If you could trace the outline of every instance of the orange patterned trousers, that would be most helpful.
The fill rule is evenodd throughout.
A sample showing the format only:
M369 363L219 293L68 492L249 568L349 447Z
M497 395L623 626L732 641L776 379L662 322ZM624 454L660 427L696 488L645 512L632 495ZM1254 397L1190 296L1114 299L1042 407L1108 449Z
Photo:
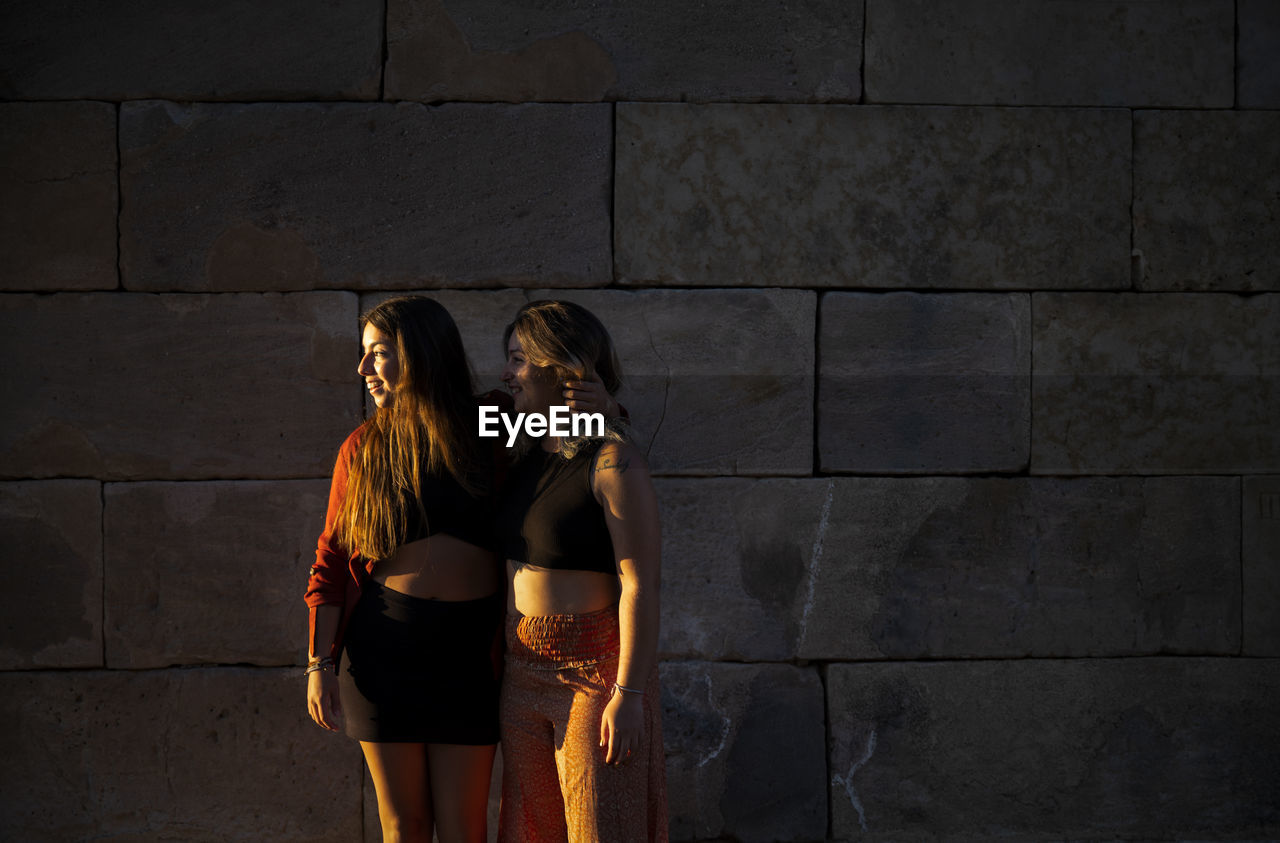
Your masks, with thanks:
M668 841L665 766L660 723L660 697L656 667L646 685L644 699L645 729L639 749L626 764L611 766L604 764L605 749L599 746L601 718L616 679L619 647L617 610L615 606L592 614L507 618L507 655L501 698L503 774L499 840L507 843Z

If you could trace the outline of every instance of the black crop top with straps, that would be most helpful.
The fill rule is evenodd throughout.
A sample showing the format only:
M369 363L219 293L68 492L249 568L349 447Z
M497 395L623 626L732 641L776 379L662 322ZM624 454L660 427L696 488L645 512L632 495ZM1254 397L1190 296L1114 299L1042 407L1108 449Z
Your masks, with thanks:
M612 542L602 509L591 488L592 471L601 443L585 447L571 461L537 447L512 468L503 493L497 521L502 547L508 559L553 570L573 570L617 574Z

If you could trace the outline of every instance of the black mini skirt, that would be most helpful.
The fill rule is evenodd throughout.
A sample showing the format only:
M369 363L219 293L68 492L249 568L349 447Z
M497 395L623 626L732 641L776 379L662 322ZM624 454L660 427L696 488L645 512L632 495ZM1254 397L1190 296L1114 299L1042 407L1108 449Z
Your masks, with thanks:
M344 654L339 672L339 689L346 734L360 741L488 745L498 743L498 681L495 677L491 651L505 612L500 593L470 601L444 601L416 598L368 580L349 621L344 640Z

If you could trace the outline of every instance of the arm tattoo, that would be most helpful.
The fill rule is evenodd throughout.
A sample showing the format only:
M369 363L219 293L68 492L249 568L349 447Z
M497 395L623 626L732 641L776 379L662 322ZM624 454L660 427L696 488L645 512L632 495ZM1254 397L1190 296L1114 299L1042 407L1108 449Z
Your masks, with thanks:
M606 457L606 461L596 466L595 470L597 473L609 470L615 470L620 474L625 473L629 466L630 462L629 458L616 461Z

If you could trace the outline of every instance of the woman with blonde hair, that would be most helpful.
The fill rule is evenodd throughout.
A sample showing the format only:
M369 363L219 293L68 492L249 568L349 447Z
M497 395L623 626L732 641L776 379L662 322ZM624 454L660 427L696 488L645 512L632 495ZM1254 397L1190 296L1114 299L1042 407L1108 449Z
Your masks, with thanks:
M657 500L643 455L615 422L601 436L527 440L502 493L497 524L507 562L507 652L501 702L504 775L499 839L503 841L647 841L668 839L657 665L659 612L660 534ZM563 402L559 387L564 381L600 379L611 396L621 387L621 375L611 339L599 320L583 307L567 302L541 301L523 306L505 332L507 363L502 375L518 412L545 414Z

